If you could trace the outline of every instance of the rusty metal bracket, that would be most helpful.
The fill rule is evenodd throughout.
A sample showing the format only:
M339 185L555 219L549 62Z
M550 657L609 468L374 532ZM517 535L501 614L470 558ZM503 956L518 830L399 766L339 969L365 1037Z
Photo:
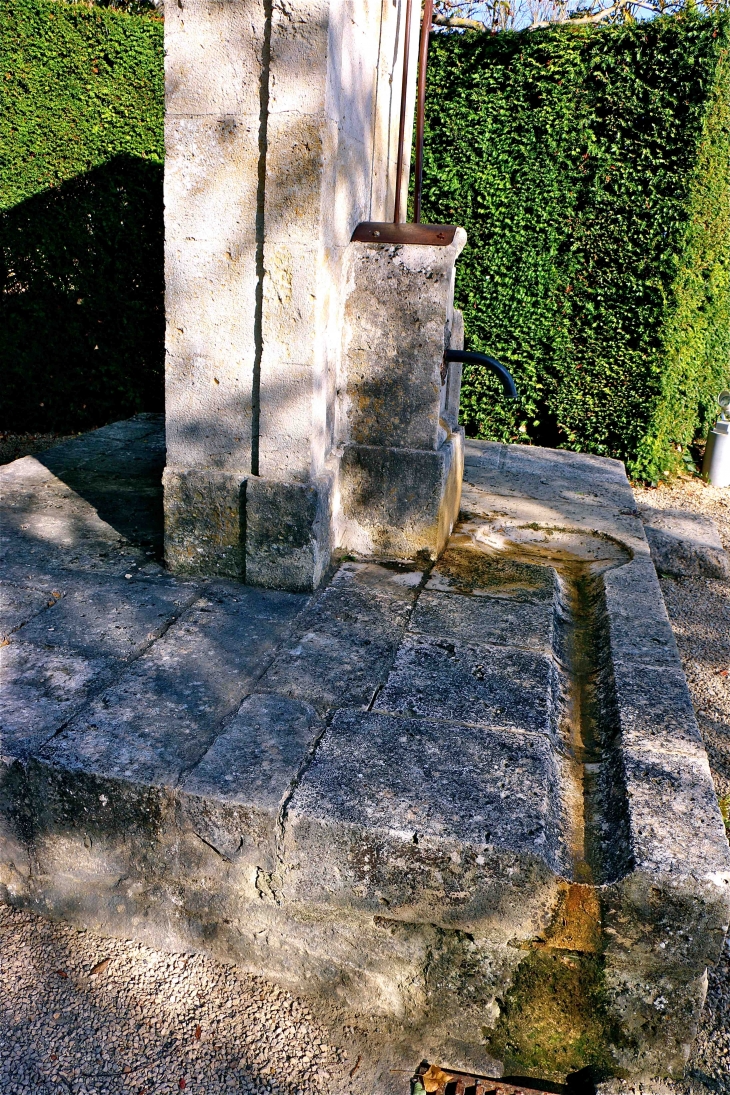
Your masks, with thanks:
M449 246L453 241L457 228L453 225L437 225L406 223L376 222L362 222L355 228L350 242L389 244L417 244L429 246Z
M557 1085L551 1085L551 1092L540 1086L540 1081L536 1080L525 1086L475 1074L470 1074L429 1063L423 1060L410 1080L411 1092L417 1095L424 1091L428 1095L553 1095Z

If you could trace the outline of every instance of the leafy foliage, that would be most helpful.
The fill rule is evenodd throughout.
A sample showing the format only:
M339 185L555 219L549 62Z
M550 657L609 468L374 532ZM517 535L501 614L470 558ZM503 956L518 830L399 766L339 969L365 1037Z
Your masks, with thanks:
M513 370L521 396L519 404L504 400L492 377L466 367L462 415L471 434L508 441L523 440L625 459L632 475L653 481L675 469L682 449L710 422L715 392L727 384L730 359L730 18L720 15L667 18L619 27L552 28L530 32L435 34L431 41L422 219L463 224L470 239L457 267L457 304L464 309L468 347L495 355Z
M0 357L3 369L1 425L18 430L77 429L162 405L164 310L162 190L163 134L163 65L162 22L156 17L55 0L0 0Z

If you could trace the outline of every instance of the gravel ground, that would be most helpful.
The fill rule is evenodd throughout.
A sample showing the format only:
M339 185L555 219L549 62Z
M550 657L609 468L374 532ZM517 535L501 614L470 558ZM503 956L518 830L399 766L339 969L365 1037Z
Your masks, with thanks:
M719 798L730 794L730 580L661 578L661 586L680 652L700 727L705 741ZM717 968L710 972L708 994L699 1035L687 1074L695 1082L692 1091L730 1093L730 948L727 943L723 957ZM637 502L659 508L693 511L712 518L717 526L726 551L730 552L730 488L714 488L695 478L684 477L655 489L635 489Z
M63 1092L78 1095L155 1095L183 1090L211 1095L234 1092L274 1095L317 1095L321 1093L360 1091L349 1076L358 1063L349 1028L340 1028L340 1046L307 1006L288 993L260 979L200 955L169 955L133 943L107 939L0 905L0 1092L4 1095L37 1095Z

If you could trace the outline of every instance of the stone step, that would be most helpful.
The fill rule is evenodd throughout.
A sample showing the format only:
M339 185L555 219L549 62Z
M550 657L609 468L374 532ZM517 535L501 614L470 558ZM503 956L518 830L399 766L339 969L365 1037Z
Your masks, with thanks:
M521 1072L557 1080L587 1066L633 1077L680 1074L702 1005L706 967L718 958L730 911L730 856L707 763L645 537L621 464L580 455L468 442L463 521L433 568L345 560L317 595L278 593L229 582L173 580L156 562L152 518L135 534L100 518L98 467L117 501L146 468L152 497L164 454L153 420L116 426L6 468L4 672L0 783L0 898L105 933L175 949L207 951L359 1013L363 1022L394 1024L406 1065L424 1056L479 1073Z

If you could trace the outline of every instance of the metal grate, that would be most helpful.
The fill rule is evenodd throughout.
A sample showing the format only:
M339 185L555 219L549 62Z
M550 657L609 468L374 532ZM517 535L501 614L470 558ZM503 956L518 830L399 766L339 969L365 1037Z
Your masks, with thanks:
M411 1095L458 1095L553 1095L555 1087L550 1092L539 1086L540 1081L531 1082L529 1087L511 1083L496 1079L462 1072L422 1061L411 1079L410 1086Z

